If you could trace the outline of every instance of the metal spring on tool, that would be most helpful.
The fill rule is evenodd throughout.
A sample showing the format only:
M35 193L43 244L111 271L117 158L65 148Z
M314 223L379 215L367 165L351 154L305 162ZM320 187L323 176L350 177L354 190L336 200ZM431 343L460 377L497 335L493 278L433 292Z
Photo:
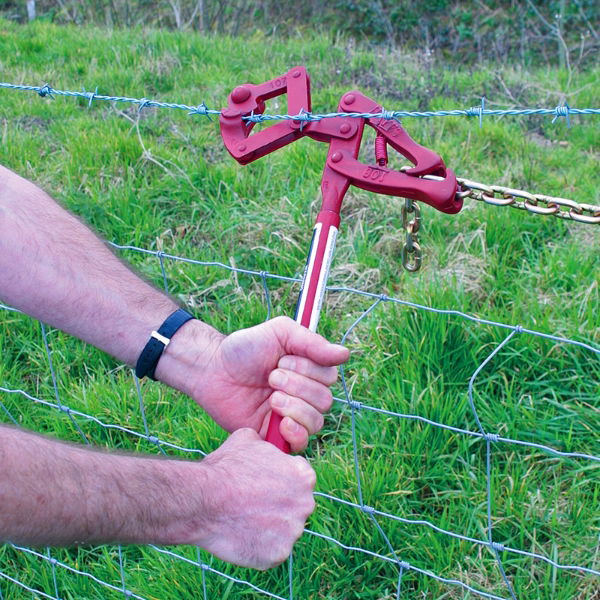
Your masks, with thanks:
M384 136L378 133L375 140L375 151L376 161L379 166L383 167L387 166L388 162L387 144Z

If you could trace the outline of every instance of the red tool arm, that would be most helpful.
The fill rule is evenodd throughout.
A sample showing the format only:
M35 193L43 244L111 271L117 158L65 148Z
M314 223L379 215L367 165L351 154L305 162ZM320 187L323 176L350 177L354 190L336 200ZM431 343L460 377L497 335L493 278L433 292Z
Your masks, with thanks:
M243 118L252 115L260 115L265 111L265 100L288 93L288 115L298 115L303 111L310 111L310 81L304 67L295 67L284 75L259 85L245 84L234 89L228 99L228 108L223 111L220 118L221 133L228 151L240 164L247 164L306 135L330 145L321 185L323 202L313 232L296 311L296 321L313 331L317 328L340 221L341 204L350 184L373 192L420 200L445 213L456 213L462 208L462 199L458 198L456 178L436 153L416 143L395 119L377 118L336 117L315 121L286 120L251 134L254 123ZM382 106L357 91L353 91L344 95L338 107L338 112L383 113ZM378 139L376 149L377 164L370 165L361 163L357 160L365 123L377 130ZM281 416L272 412L266 439L288 454L291 449L280 433ZM411 161L415 166L400 172L387 168L387 144ZM436 175L435 180L422 179L423 175Z

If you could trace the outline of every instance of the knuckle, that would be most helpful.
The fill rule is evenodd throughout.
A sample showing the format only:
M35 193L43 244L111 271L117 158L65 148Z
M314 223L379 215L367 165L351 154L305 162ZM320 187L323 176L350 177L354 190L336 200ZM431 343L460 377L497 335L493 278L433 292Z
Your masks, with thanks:
M316 474L312 467L308 466L308 468L303 471L302 475L306 483L310 490L311 497L312 499L312 491L316 484Z
M277 321L281 326L285 327L289 327L295 323L293 319L288 316L283 315L275 318L274 321Z
M291 552L292 548L292 544L285 544L280 546L274 554L273 559L273 566L277 566L285 562L289 556Z
M293 537L294 541L296 541L303 535L305 522L303 521L298 523L298 524L295 528L293 533Z
M299 456L295 457L297 462L296 463L299 476L303 477L305 480L310 481L314 477L316 480L316 475L313 469L305 458Z

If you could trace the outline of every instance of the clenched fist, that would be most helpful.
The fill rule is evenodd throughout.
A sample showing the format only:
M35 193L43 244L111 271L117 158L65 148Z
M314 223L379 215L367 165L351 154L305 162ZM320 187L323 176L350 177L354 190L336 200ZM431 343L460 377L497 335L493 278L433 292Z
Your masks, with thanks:
M204 513L200 538L189 540L224 560L239 565L264 570L280 564L289 556L296 541L302 534L306 520L315 508L313 493L316 480L315 472L303 457L285 455L269 443L262 440L256 432L250 429L240 429L231 435L224 444L199 464L205 469L202 495L204 499Z

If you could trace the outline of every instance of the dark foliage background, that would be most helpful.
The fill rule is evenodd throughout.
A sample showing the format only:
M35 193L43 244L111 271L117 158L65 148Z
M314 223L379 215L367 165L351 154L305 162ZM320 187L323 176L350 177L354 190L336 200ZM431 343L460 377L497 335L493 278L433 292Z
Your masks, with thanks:
M509 0L493 2L478 0L431 0L424 2L413 0L338 0L324 3L320 0L293 1L289 0L230 0L226 2L210 0L30 0L0 0L0 16L21 21L28 20L27 4L35 6L36 18L62 23L106 25L112 27L148 26L162 28L185 29L236 36L300 36L309 29L372 43L417 50L468 63L484 60L513 61L523 64L553 63L562 66L587 66L597 61L600 48L600 3L595 0Z

